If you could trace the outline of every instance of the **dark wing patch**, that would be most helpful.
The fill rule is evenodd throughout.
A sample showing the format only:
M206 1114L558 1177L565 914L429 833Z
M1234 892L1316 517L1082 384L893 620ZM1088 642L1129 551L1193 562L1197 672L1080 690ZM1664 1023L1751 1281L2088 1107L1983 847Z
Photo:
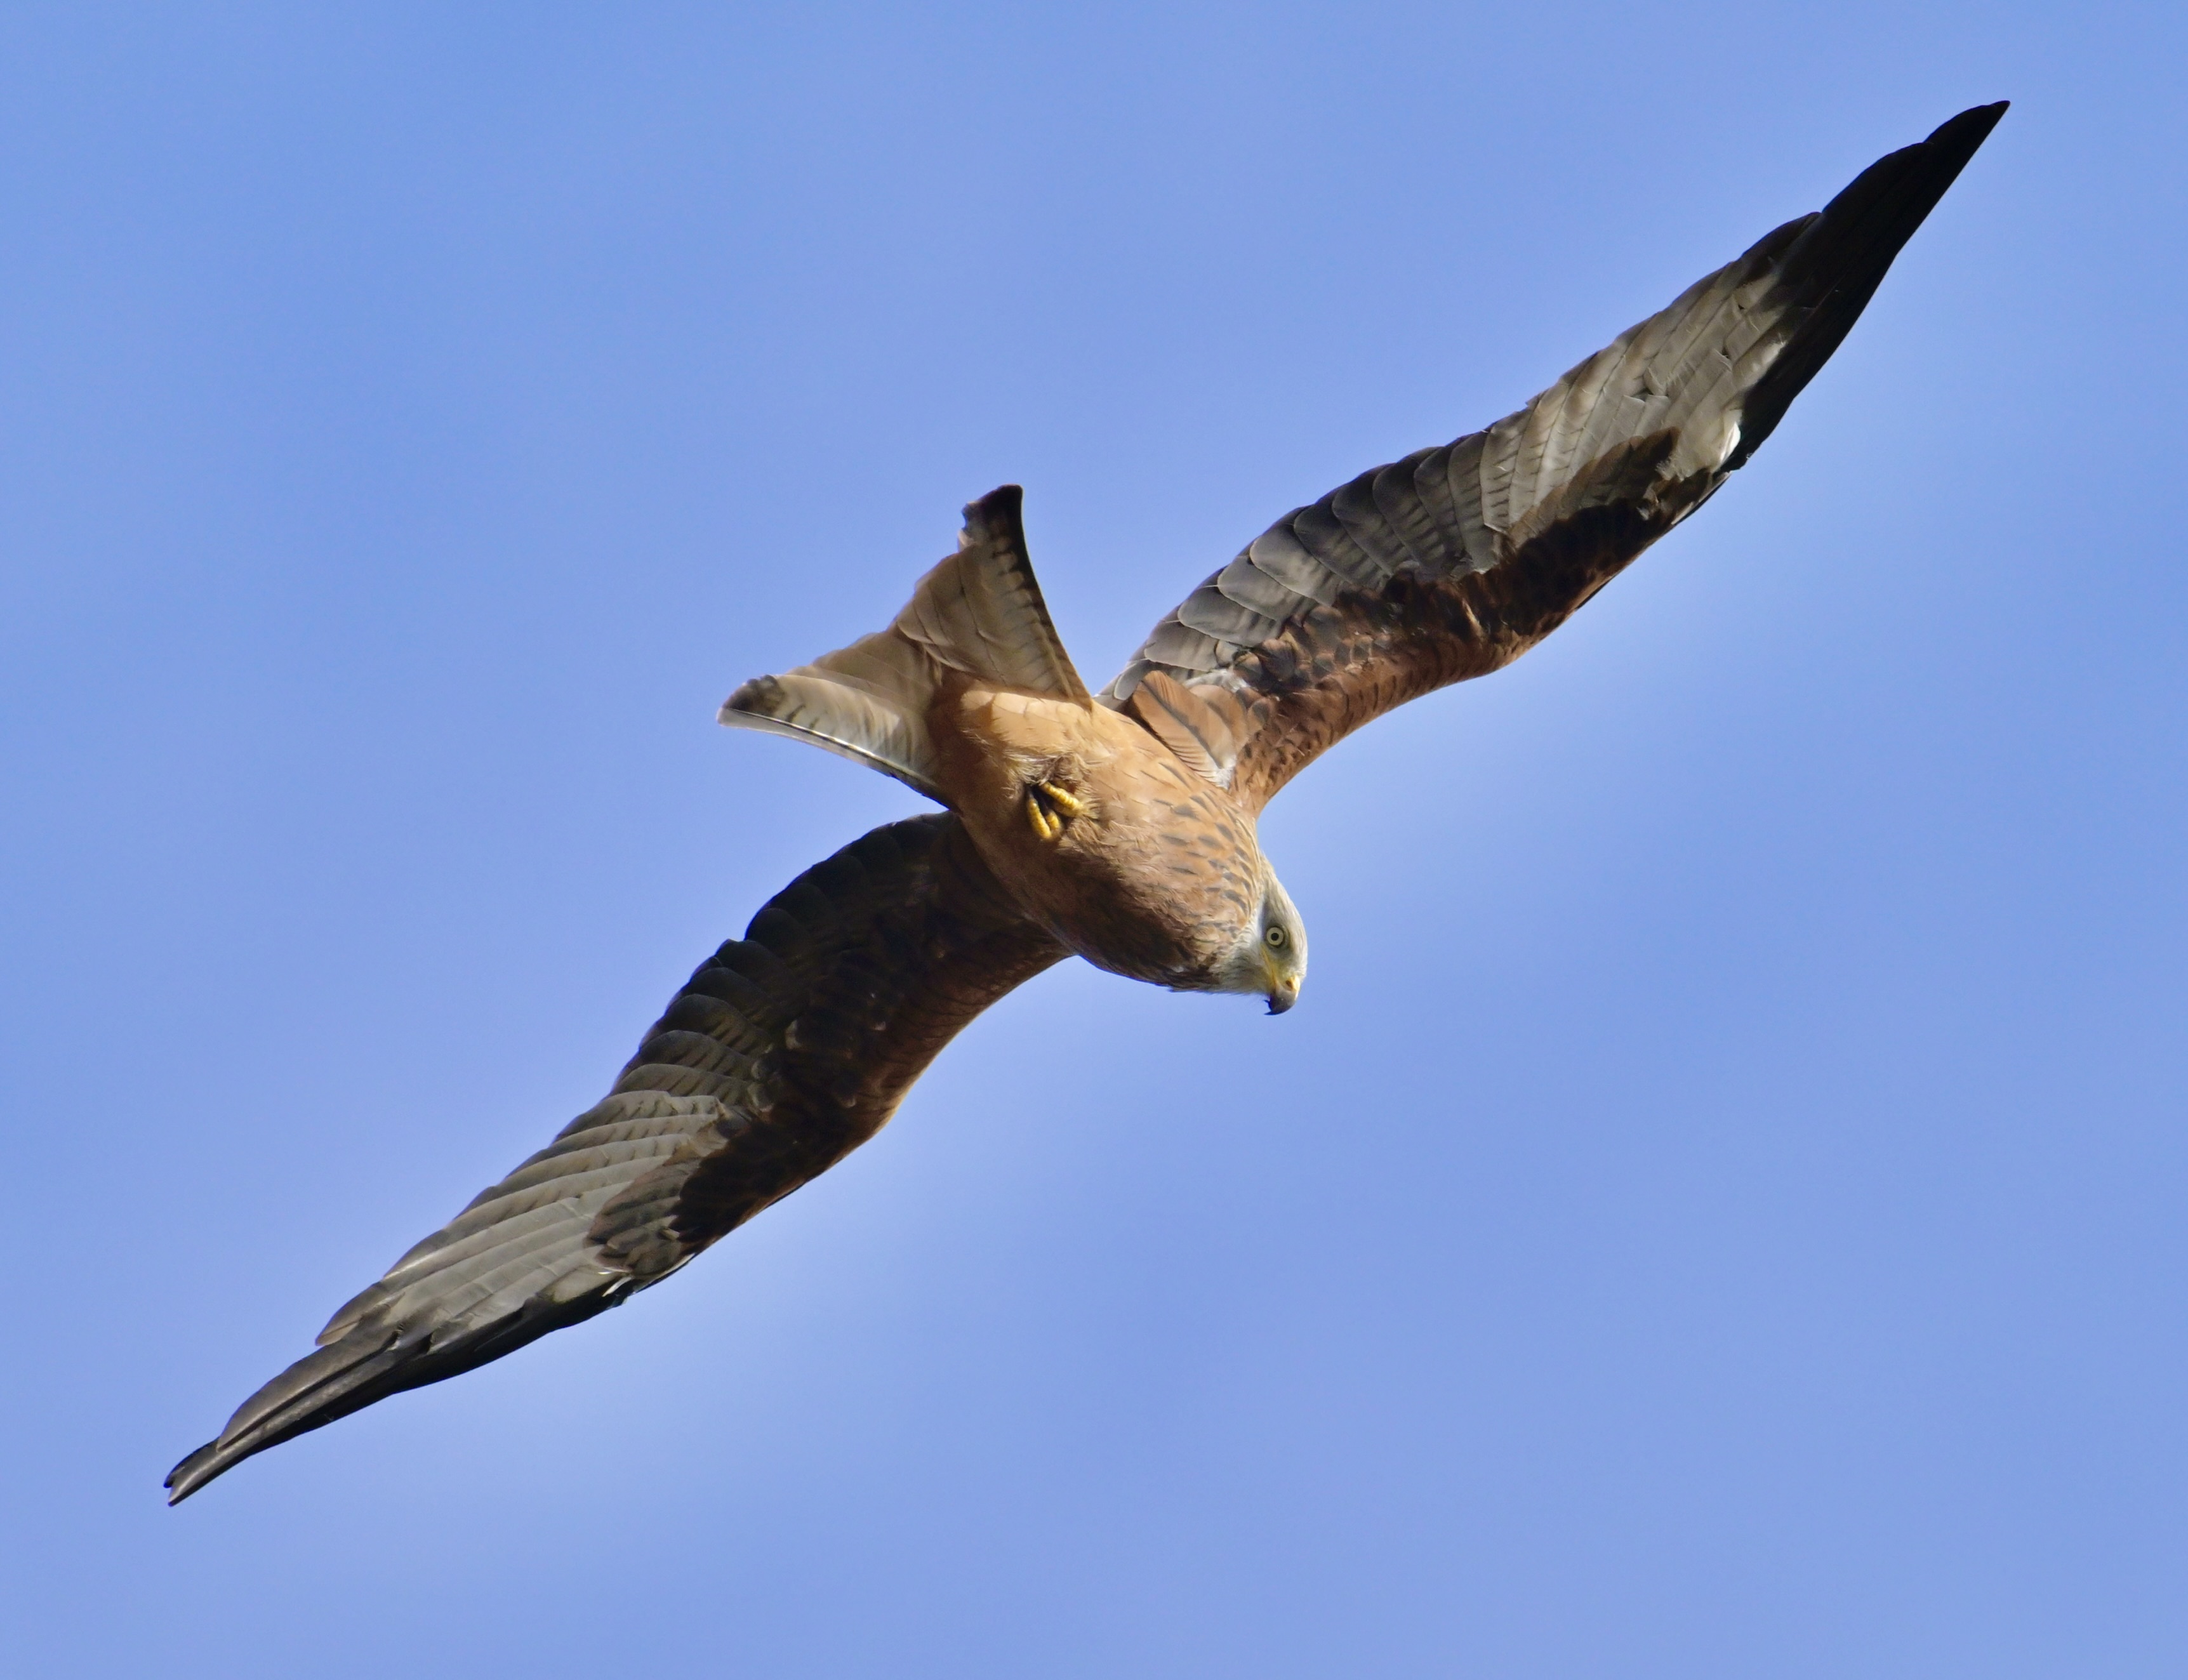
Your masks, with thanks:
M166 1482L178 1502L245 1457L396 1393L459 1374L613 1305L669 1274L737 1225L824 1170L877 1132L934 1055L980 1011L1066 953L1010 907L953 816L936 814L877 828L798 878L700 967L651 1031L608 1096L337 1312L319 1339L321 1345L245 1401L218 1438L179 1463Z
M1962 112L1921 144L1890 155L1864 172L1824 210L1784 225L1489 429L1371 471L1279 521L1180 604L1102 696L1159 732L1196 705L1240 720L1229 757L1210 752L1212 776L1255 810L1318 753L1372 718L1430 690L1498 668L1546 635L1645 548L1703 503L1773 431L1790 403L1843 339L1898 254L2004 113L2004 103ZM1153 708L1137 697L1153 673L1172 679Z

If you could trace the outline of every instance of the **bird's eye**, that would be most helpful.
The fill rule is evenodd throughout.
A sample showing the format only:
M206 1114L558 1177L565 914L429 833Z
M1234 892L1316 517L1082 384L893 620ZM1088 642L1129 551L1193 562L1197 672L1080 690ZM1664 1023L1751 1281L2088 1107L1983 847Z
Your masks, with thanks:
M1287 934L1282 926L1272 924L1266 930L1265 935L1266 943L1272 949L1282 950L1288 942Z

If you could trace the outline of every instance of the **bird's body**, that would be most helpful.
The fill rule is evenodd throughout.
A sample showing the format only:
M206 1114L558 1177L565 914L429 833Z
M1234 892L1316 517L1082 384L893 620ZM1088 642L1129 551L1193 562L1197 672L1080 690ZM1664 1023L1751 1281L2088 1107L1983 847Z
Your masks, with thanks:
M1078 956L1124 977L1183 989L1215 989L1210 982L1260 910L1268 876L1251 815L1240 809L1227 791L1196 775L1164 743L1123 713L1096 703L966 681L936 708L933 731L940 750L942 792L1000 883L1018 905Z
M808 740L894 775L938 800L944 812L877 828L796 880L693 973L605 1097L335 1315L313 1351L267 1384L168 1479L178 1501L247 1456L398 1391L458 1374L646 1288L875 1134L938 1051L986 1006L1072 952L1114 973L1181 989L1262 995L1274 1012L1295 1001L1306 968L1305 928L1257 842L1258 814L1300 769L1352 730L1421 693L1498 668L1548 634L1745 463L1851 328L1894 258L2004 112L2003 104L1970 110L1867 170L1824 210L1785 224L1495 425L1371 471L1278 521L1185 599L1105 691L1089 692L1050 623L1028 556L1013 486L968 506L959 549L928 573L888 629L730 696L723 721Z
M744 684L722 708L722 722L807 738L908 781L952 810L1011 905L1070 950L1117 974L1179 989L1261 993L1277 1012L1294 1002L1305 970L1305 931L1257 845L1255 811L1229 775L1244 714L1227 696L1196 696L1159 674L1125 702L1105 704L1086 689L1051 623L1025 550L1018 488L1004 487L968 507L960 547L925 576L889 628L789 673Z

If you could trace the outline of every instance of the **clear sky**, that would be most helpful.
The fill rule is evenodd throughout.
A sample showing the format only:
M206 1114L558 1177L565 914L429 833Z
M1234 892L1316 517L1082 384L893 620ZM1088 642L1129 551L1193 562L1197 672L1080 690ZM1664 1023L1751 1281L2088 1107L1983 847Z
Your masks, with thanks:
M2183 1035L2188 580L2180 532L2188 20L2178 6L1198 4L1152 6L7 6L0 19L0 1100L14 1236L1 1381L0 1644L12 1672L56 1676L1475 1677L2174 1677L2188 1671L2188 1051ZM278 1449L169 1512L158 1481L357 1288L597 1096L691 967L804 865L920 800L853 764L711 722L729 689L880 627L980 492L1022 482L1034 555L1065 640L1098 682L1187 589L1277 516L1372 465L1488 423L1757 237L1967 104L2016 103L1780 431L1720 497L1511 672L1418 702L1325 758L1269 810L1262 834L1312 933L1313 978L1286 1018L1060 967L969 1029L877 1142L624 1311Z

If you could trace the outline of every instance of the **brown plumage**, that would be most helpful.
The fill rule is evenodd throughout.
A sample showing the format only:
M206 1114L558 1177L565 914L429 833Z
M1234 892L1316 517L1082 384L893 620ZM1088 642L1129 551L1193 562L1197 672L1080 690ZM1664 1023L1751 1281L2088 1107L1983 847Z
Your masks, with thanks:
M2004 104L1974 109L1867 170L1824 211L1785 224L1492 427L1368 472L1276 523L1180 604L1104 692L1091 696L1056 637L1027 556L1014 486L971 505L959 549L927 576L891 627L796 670L744 685L724 708L723 721L809 740L892 774L943 803L945 812L877 828L798 879L693 974L605 1098L335 1315L314 1351L265 1385L167 1479L178 1501L247 1456L396 1392L460 1373L645 1288L874 1135L938 1051L984 1007L1073 951L1117 973L1182 989L1255 993L1288 1008L1305 972L1305 933L1255 834L1258 812L1306 763L1355 728L1418 694L1499 668L1541 640L1743 465L1850 328L1896 255L2002 115Z

